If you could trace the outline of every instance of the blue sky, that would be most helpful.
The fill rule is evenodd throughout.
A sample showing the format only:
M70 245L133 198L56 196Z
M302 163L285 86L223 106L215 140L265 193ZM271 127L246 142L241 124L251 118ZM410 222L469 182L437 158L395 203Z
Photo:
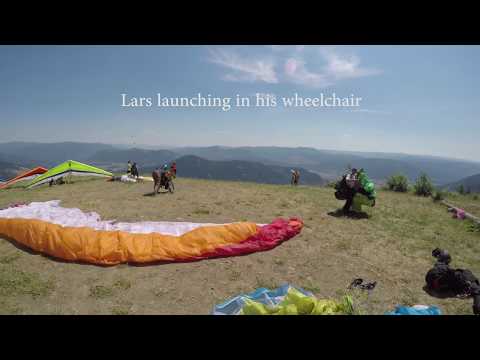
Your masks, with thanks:
M323 149L408 153L452 157L480 161L480 111L478 105L480 101L480 46L0 46L0 117L2 125L0 141L38 141L42 142L77 141L138 145L253 145L308 146ZM281 106L274 108L234 108L226 112L219 109L193 108L125 108L121 106L121 94L126 93L130 97L155 97L157 93L170 97L194 96L198 93L221 97L252 96L256 93L274 94L279 99L296 93L305 97L328 96L334 92L341 97L353 94L362 98L360 109L345 108L287 109Z

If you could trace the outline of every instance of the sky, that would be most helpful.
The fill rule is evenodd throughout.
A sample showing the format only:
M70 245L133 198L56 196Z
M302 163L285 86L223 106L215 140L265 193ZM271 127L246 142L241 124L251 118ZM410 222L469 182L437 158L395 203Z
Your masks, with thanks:
M207 146L214 145L237 146L268 146L311 147L322 149L403 153L440 156L480 161L480 68L480 46L289 46L267 45L243 46L185 46L0 46L0 142L19 141L55 142L66 141L95 142L132 145ZM158 107L156 103L158 92L163 97L193 97L198 95L234 99L237 95L251 98L250 107L212 108L187 107L181 108ZM327 97L335 93L337 97L361 97L360 107L285 108L282 104L281 97L291 97L295 93L302 97ZM257 92L277 97L277 107L257 107L254 100ZM130 104L133 98L152 97L152 107L122 107L122 93Z

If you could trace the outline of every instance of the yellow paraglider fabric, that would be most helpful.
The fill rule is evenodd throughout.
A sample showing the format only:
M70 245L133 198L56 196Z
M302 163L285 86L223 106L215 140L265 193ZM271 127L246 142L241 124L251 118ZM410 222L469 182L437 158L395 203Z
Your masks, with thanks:
M353 314L353 305L350 297L346 296L339 302L327 299L318 299L304 294L294 288L290 288L287 294L282 302L275 306L268 306L259 302L248 299L245 299L245 304L240 312L240 315L342 315Z

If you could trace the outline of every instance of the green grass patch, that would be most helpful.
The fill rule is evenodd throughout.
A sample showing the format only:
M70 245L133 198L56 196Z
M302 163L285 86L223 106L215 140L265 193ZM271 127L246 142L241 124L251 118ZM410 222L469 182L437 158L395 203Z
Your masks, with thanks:
M35 298L45 296L51 293L54 287L52 280L43 280L38 274L29 272L22 271L12 266L0 265L0 296L8 296L29 295Z
M1 256L0 259L0 264L10 264L14 262L19 258L20 258L20 254L14 254L12 255Z
M97 299L103 299L108 298L114 295L114 289L106 286L101 285L98 285L90 287L90 297Z
M199 209L195 209L192 213L195 215L209 215L210 213L211 212L207 209L203 209L201 208Z
M8 301L5 299L0 299L0 315L16 315L21 313L22 309L16 304L14 304L14 301Z
M125 307L117 306L119 307L114 307L111 312L112 315L128 315L130 311L129 308Z
M123 278L118 280L113 284L114 288L115 288L123 290L127 290L131 288L131 282Z

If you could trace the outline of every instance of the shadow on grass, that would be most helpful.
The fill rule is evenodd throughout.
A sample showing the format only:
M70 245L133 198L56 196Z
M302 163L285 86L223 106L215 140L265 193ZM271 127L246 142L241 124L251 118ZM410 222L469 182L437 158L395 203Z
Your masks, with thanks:
M158 194L159 195L167 194L170 192L168 191L162 191L160 192L156 192L158 193L152 192L143 194L143 196L148 197L154 197Z
M354 211L345 212L341 209L337 209L337 210L326 213L330 216L339 218L346 217L344 218L357 219L366 219L370 218L370 215L364 212L352 212Z

